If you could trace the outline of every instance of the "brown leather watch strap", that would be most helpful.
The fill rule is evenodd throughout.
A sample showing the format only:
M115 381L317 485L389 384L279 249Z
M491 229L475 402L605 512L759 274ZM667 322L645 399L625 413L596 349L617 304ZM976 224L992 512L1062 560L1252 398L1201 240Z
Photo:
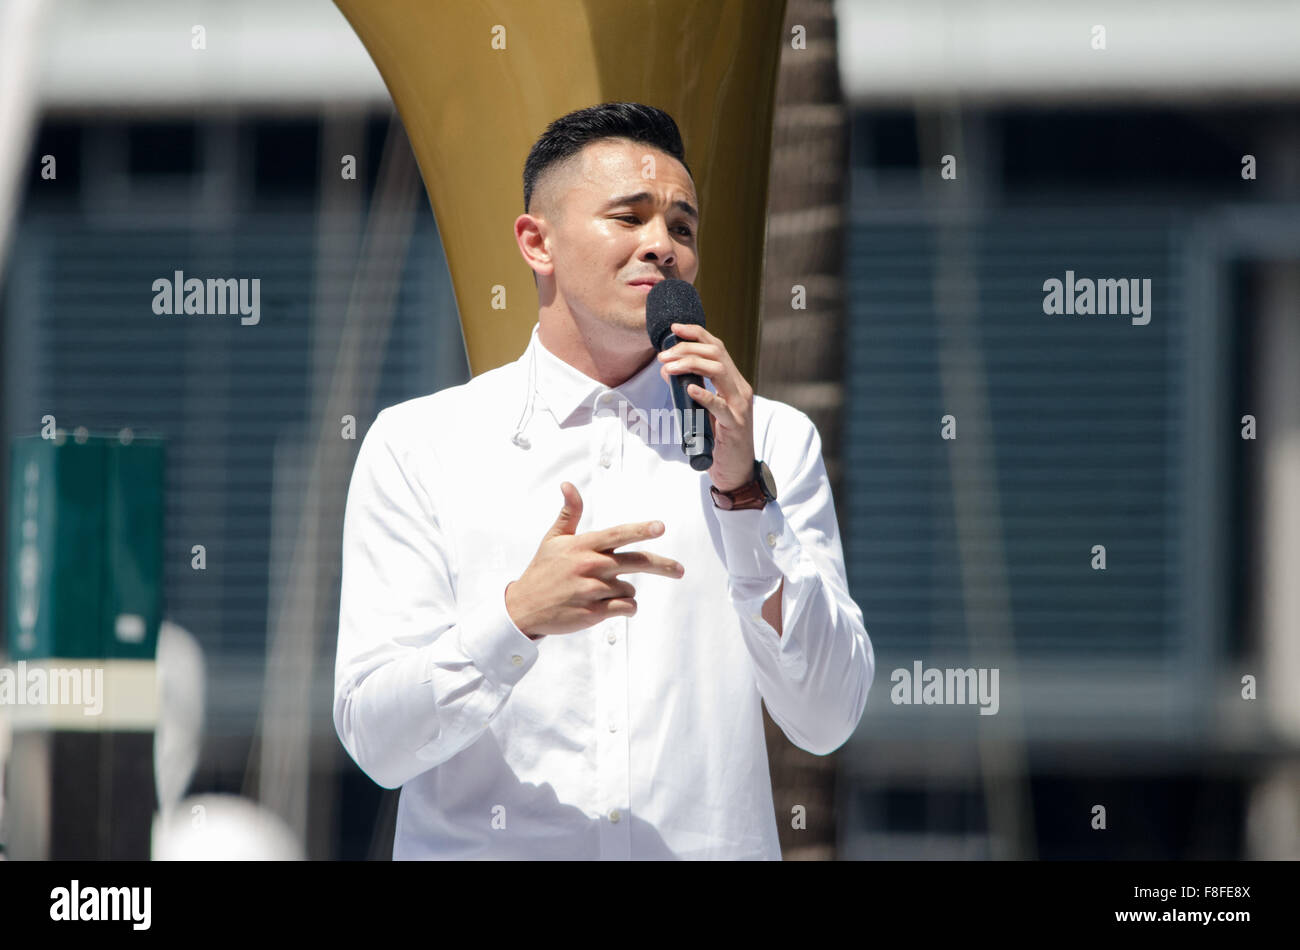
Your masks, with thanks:
M754 479L749 482L729 492L721 492L715 486L711 486L711 492L715 506L724 510L736 510L761 509L765 507L767 501L762 485L758 479Z

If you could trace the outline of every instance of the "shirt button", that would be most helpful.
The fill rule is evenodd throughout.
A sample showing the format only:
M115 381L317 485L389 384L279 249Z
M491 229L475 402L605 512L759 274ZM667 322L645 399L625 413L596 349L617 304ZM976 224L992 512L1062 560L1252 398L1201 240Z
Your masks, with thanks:
M617 731L617 724L611 721L608 726L609 732L613 733Z
M609 468L612 462L611 456L607 453L602 453L599 460L601 467Z
M775 547L777 543L778 537L773 533L767 533L766 540L769 547Z
M522 656L518 655L512 655L511 659L511 663L515 666L521 666L523 662Z
M612 823L616 823L620 820L621 816L620 810L616 808L609 811L609 819Z
M617 635L614 631L610 631L607 635L607 642L610 644L615 644L617 640Z

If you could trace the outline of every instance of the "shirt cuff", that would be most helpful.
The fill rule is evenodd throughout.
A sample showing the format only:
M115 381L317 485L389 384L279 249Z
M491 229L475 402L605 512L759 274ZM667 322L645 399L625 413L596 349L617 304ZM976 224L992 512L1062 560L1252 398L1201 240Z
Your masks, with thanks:
M780 575L788 573L783 566L789 566L798 543L776 501L769 501L763 509L726 510L714 507L728 572L733 578L775 582Z
M536 643L523 634L510 617L505 605L505 583L499 595L488 599L464 617L459 626L459 640L462 651L486 677L498 683L513 687L538 659L538 649Z
M801 643L798 622L813 590L798 538L776 501L769 501L763 509L716 510L729 577L730 595L745 629L755 635L747 638L763 656L776 663L784 676L798 681L805 675L807 666ZM781 599L782 630L779 634L762 616L761 612L766 602L780 587L783 580L785 585Z

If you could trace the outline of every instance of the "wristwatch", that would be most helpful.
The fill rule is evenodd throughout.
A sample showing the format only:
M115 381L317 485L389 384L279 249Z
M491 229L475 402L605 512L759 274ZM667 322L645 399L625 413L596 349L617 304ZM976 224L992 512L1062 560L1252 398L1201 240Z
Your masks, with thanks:
M776 499L777 495L775 482L767 463L757 459L754 464L754 474L752 480L726 493L713 486L709 487L716 508L727 510L763 509L768 502Z

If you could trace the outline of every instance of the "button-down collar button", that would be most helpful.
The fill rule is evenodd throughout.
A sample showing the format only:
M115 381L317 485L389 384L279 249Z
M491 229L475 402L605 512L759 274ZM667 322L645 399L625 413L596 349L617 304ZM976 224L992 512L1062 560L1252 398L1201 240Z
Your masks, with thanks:
M518 655L512 655L511 659L511 663L515 666L521 666L523 662L522 656Z
M619 822L621 818L620 810L616 808L610 811L608 816L610 821L613 823Z
M777 543L778 537L773 533L767 533L766 540L769 547L775 547Z

